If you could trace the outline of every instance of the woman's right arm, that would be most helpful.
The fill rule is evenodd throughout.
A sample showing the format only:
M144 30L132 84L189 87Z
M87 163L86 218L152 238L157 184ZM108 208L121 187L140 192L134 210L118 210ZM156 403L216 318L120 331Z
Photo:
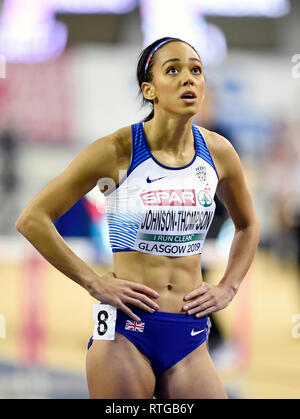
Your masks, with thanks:
M106 178L118 179L118 160L123 157L120 154L120 138L122 131L116 133L100 139L94 142L79 153L65 170L48 184L30 201L16 221L16 228L39 252L44 258L65 275L83 287L95 298L121 309L137 322L139 318L125 305L129 303L145 310L150 311L157 307L151 298L157 298L158 294L153 290L140 284L116 278L111 271L101 277L86 263L74 253L57 231L53 222L69 210L78 200L95 187L99 180Z

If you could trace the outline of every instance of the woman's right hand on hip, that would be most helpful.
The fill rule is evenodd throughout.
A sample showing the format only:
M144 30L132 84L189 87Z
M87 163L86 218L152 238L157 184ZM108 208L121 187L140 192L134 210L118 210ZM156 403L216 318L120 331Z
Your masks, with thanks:
M100 301L111 305L122 311L135 321L140 321L141 319L136 315L133 312L127 305L131 305L150 313L160 309L159 305L151 298L159 298L159 294L152 289L142 284L117 278L113 272L109 272L101 276L100 276L86 287L90 295Z

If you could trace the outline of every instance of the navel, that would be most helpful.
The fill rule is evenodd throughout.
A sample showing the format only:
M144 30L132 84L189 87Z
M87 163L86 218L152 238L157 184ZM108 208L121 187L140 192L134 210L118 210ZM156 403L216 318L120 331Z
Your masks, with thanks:
M173 289L173 285L171 284L167 284L167 288L168 290L172 290Z

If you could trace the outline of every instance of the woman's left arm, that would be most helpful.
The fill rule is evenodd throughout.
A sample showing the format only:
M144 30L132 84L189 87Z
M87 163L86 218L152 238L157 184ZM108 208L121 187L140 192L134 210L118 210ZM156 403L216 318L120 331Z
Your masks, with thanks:
M222 309L228 305L237 292L242 281L250 267L256 251L259 239L259 226L250 194L246 183L243 169L239 157L229 142L222 137L218 136L221 140L220 147L221 151L214 153L216 157L217 166L220 178L217 190L218 196L227 209L231 217L235 227L235 232L230 251L228 263L224 274L217 286L205 283L199 288L194 290L184 297L185 302L183 309L189 314L196 314L196 317L201 317Z

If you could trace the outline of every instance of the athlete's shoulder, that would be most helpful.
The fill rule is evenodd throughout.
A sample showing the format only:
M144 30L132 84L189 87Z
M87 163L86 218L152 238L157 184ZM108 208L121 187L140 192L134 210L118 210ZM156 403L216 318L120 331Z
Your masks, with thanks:
M131 126L125 126L113 133L114 144L116 148L117 155L120 157L125 156L131 153L132 143L132 130Z
M232 145L228 139L221 135L216 132L209 130L206 128L198 126L203 136L210 151L212 151L218 153L222 152L227 151L229 152L234 150L233 146Z
M228 139L221 135L215 132L202 127L198 127L200 130L206 142L208 148L218 172L220 180L228 171L231 166L239 163L239 158L233 146Z
M87 149L92 158L98 159L100 154L104 158L109 160L110 164L128 154L131 147L131 126L127 126L119 129L112 133L97 139L92 142Z
M128 157L128 147L130 127L124 127L112 133L94 140L82 150L79 153L72 161L71 168L80 172L82 178L86 177L94 179L98 179L104 177L109 177L113 178L118 177L118 168L128 165L128 161L131 157Z

